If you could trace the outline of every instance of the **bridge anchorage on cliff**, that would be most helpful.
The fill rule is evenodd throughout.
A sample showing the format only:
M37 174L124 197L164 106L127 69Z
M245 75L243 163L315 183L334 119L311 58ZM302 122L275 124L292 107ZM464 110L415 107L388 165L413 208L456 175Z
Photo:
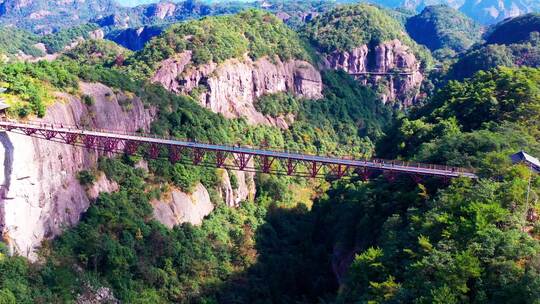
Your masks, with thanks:
M375 174L383 174L389 181L393 181L400 175L405 174L411 176L415 182L419 182L425 177L439 177L445 179L463 177L476 179L474 172L466 169L448 166L373 159L367 160L356 160L351 158L316 155L295 152L271 150L267 149L204 143L167 138L161 138L154 135L146 135L108 130L97 130L81 129L73 126L55 125L49 123L23 122L0 120L0 130L48 140L52 141L110 153L118 153L130 155L145 155L153 160L166 155L172 163L180 163L236 170L313 178L332 176L336 178L341 178L355 172L366 180Z

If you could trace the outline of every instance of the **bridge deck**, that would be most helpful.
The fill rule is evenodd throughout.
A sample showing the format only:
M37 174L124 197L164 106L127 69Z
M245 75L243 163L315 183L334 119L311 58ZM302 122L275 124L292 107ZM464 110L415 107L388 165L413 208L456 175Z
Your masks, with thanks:
M277 151L255 148L195 142L175 139L154 137L123 133L108 130L104 131L80 129L49 124L29 123L24 123L8 121L0 121L0 128L4 129L8 131L17 129L23 130L28 128L45 132L51 132L67 134L73 134L128 141L169 146L183 147L193 149L201 149L209 151L224 152L257 156L325 164L330 165L341 165L351 167L355 167L390 171L400 173L404 173L447 177L451 178L458 177L477 178L476 174L466 169L446 166L422 164L413 164L397 161L371 160L358 160L328 156L314 155L302 153L283 151Z

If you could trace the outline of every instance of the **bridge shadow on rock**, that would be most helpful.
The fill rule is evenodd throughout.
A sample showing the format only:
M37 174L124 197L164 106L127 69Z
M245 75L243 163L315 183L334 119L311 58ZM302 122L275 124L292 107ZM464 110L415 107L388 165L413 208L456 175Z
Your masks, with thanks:
M404 225L400 219L405 219L409 208L422 208L425 203L424 190L408 178L402 178L390 183L382 176L374 182L366 183L359 181L337 183L320 198L314 202L313 208L309 210L303 205L290 209L270 207L264 222L255 233L257 262L244 272L236 274L219 286L207 288L207 298L213 298L219 303L328 303L338 301L346 303L354 299L348 299L339 283L345 283L347 271L355 254L379 243L383 236L385 245L399 247L401 243L411 241L387 231ZM435 193L437 188L437 180L427 182L428 192Z
M259 227L255 234L255 248L258 254L257 262L245 271L231 277L221 285L208 288L206 298L212 298L219 303L316 303L332 297L336 293L338 286L336 279L332 272L329 250L318 233L316 216L303 205L290 209L285 209L273 206L269 208L264 224Z

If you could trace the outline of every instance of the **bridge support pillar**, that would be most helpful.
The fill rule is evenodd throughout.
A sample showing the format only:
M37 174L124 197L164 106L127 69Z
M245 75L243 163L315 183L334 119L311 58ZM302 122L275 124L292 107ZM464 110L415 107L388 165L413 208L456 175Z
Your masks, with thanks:
M201 163L204 157L205 153L205 151L201 149L195 148L192 151L192 160L194 165L197 165Z
M271 167L275 159L267 156L261 156L262 160L262 172L265 173L270 173L271 169Z
M174 164L180 161L182 148L181 148L178 146L171 145L170 147L169 145L169 161L173 164Z
M148 154L149 152L149 157L152 159L157 159L159 156L160 150L160 146L152 143L151 145L150 143Z

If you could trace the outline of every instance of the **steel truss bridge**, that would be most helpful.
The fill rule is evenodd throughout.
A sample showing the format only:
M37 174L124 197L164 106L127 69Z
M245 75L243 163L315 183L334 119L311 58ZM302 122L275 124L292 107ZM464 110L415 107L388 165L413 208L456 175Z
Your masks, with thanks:
M130 155L143 155L152 159L156 159L167 156L170 162L254 172L314 178L330 176L340 178L355 173L367 180L374 174L383 174L391 181L404 174L411 176L415 182L419 182L425 177L440 177L446 179L461 177L472 178L477 178L474 172L466 169L446 166L374 159L358 160L346 157L325 156L285 151L278 151L261 148L213 144L167 138L161 138L154 135L146 135L108 130L98 130L82 129L78 127L36 122L21 122L6 120L0 120L0 130L17 133L56 142L78 146L107 153L118 153Z

